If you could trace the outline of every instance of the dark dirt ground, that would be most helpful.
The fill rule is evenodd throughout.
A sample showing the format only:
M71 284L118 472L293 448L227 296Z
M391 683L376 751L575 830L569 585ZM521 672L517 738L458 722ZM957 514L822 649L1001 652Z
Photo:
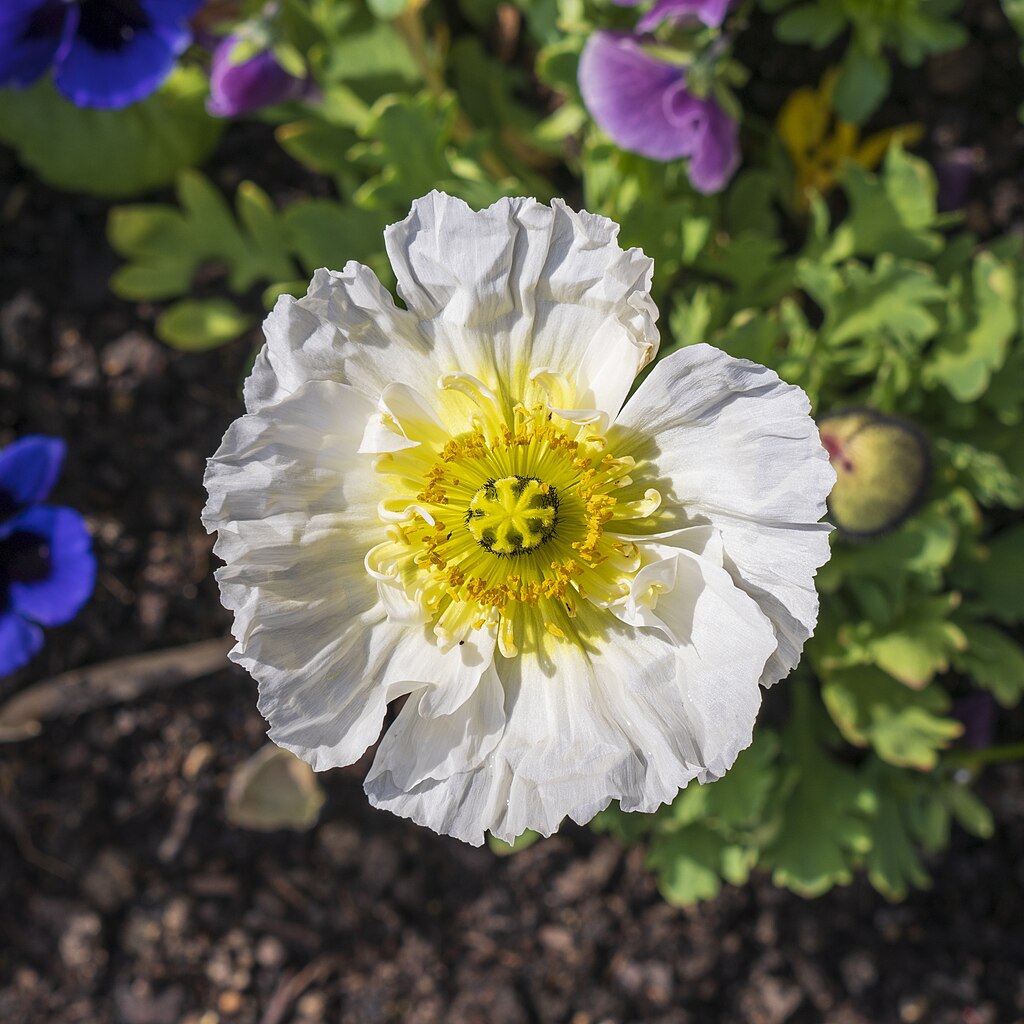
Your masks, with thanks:
M368 807L359 785L368 761L324 777L328 798L319 826L309 833L260 835L229 828L223 796L230 772L265 741L250 679L229 667L213 676L130 703L55 722L37 739L0 747L0 1023L5 1024L255 1024L487 1022L491 1024L694 1024L741 1021L750 1024L1011 1024L1024 1019L1024 768L991 769L980 786L997 819L997 836L985 845L958 833L951 850L934 863L934 888L893 907L862 880L813 902L773 889L765 877L690 911L665 906L643 867L643 854L575 827L508 860L462 846ZM5 152L0 159L0 443L36 430L68 439L69 459L55 498L86 512L102 566L94 598L73 624L51 632L46 650L26 670L0 682L0 699L64 669L223 635L228 620L217 599L209 541L199 524L203 462L240 408L237 384L250 350L246 341L203 356L174 353L152 339L154 308L118 302L105 287L116 260L104 241L106 203L54 193L27 178ZM1024 134L1013 113L1024 91L1014 40L994 3L968 6L974 41L965 53L898 76L889 120L920 119L933 126L922 151L937 160L957 146L970 149L977 168L967 201L969 225L981 234L1022 229ZM768 117L791 87L817 76L767 52L747 101ZM252 132L229 132L214 175L227 185L251 156ZM297 186L260 137L258 180L275 194Z

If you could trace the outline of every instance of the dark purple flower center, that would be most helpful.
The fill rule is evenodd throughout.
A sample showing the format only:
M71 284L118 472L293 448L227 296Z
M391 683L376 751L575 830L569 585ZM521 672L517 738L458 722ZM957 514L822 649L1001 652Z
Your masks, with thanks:
M20 508L19 504L11 494L2 488L0 488L0 523L14 515Z
M82 0L78 35L96 50L115 50L131 43L137 32L149 28L151 23L139 0Z
M32 13L23 35L24 39L35 39L49 37L57 37L61 35L68 10L68 5L62 0L48 0Z
M51 554L47 538L28 531L16 531L0 541L0 611L8 605L8 591L11 584L18 583L35 583L47 578L51 571Z

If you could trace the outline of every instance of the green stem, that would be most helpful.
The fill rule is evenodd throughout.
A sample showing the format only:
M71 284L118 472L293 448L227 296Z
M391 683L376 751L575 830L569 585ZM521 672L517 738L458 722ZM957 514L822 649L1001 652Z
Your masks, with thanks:
M393 19L392 23L403 39L432 96L439 100L449 92L444 76L430 56L426 31L420 13L423 4L417 0L413 0L404 12ZM509 176L509 170L497 156L487 150L479 154L481 165L497 180ZM453 135L456 142L464 143L470 140L474 133L473 125L460 108L456 111Z
M955 767L977 768L985 765L1015 761L1024 760L1024 742L991 747L978 750L954 752L945 758L945 763Z
M447 90L443 76L431 59L428 50L427 38L420 12L420 4L415 2L393 20L393 25L403 38L409 51L431 94L439 99Z

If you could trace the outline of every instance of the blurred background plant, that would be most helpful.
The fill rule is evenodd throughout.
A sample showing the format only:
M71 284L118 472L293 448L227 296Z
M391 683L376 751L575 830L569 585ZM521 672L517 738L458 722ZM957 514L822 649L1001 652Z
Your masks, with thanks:
M976 237L939 194L937 172L910 151L930 126L882 116L895 61L911 67L966 42L955 0L762 0L761 5L661 0L648 10L590 0L460 0L444 5L413 0L213 0L209 2L77 0L46 25L49 49L29 51L53 5L18 0L0 22L0 135L27 168L54 187L124 200L160 190L154 199L111 207L107 233L122 262L109 285L123 301L151 304L156 335L171 347L197 352L229 344L256 345L258 320L282 293L302 294L312 271L358 259L391 285L381 229L406 213L411 199L437 187L480 207L507 195L561 196L621 223L621 240L654 256L664 336L662 352L703 341L770 366L809 393L839 480L832 497L834 555L820 575L821 620L798 671L769 697L754 743L722 782L690 789L654 816L605 811L594 825L628 843L642 841L664 897L685 905L762 871L795 892L814 897L861 872L890 900L928 883L926 859L947 845L953 822L981 837L992 833L992 817L970 788L987 764L1024 755L1001 731L999 710L1014 707L1023 691L1024 453L1024 257L1020 235ZM166 38L174 60L125 104L67 86L73 47L109 55L91 27L126 11L132 18L114 27L126 53L147 33ZM259 185L243 179L228 195L201 168L235 120L262 124L258 137L316 178L316 190L278 205ZM748 76L738 56L754 24L782 50L822 49L829 60L764 117L743 111ZM246 828L261 805L291 828L312 825L321 804L318 790L283 761L259 761L234 787L232 821ZM1021 29L1020 4L1004 0L1005 15ZM295 815L281 812L281 794L295 791Z

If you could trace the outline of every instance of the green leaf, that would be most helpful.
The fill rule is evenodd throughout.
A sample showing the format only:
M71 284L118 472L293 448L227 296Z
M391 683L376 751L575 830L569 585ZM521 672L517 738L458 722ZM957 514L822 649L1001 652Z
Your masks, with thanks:
M203 351L217 347L233 340L246 331L253 323L252 318L245 315L232 303L224 300L210 299L206 300L184 300L171 306L158 317L156 324L157 336L172 347L187 351Z
M939 752L964 731L960 722L940 716L949 709L949 698L939 686L932 686L920 691L912 691L882 672L868 665L836 672L827 679L821 691L824 703L846 739L857 746L871 745L884 761L897 766L929 770L937 764Z
M871 884L890 901L899 901L906 897L911 887L926 888L930 886L930 879L918 855L910 815L911 805L907 794L894 794L883 787L877 787L876 792L877 808L871 822L871 848L867 854L865 862Z
M350 163L348 153L356 139L355 131L314 117L281 125L275 130L275 138L285 152L304 166L317 173L334 174L347 168Z
M340 270L350 259L366 263L383 250L383 230L388 219L379 212L326 200L313 199L293 204L283 213L283 222L288 235L290 250L296 253L305 271L310 274L321 266Z
M949 611L957 602L957 595L917 601L909 611L891 624L885 632L870 631L863 644L867 659L910 688L921 689L929 683L936 673L947 671L951 654L966 647L966 639L960 627L948 619Z
M778 319L774 316L759 315L757 309L744 309L735 314L728 324L724 325L715 335L714 344L735 357L755 361L763 364L771 361L773 354L784 339L784 333Z
M722 290L715 285L701 285L696 288L691 296L679 295L670 318L670 328L674 348L708 341L713 324L717 322L724 311L727 300Z
M931 18L923 11L908 6L901 10L899 28L900 37L899 44L900 59L906 64L916 67L928 56L941 53L963 46L970 38L965 26L952 22L947 18Z
M754 168L745 170L734 179L725 195L725 217L730 232L735 235L748 231L769 237L777 236L779 228L779 219L775 206L778 188L775 174L767 170Z
M211 151L222 131L222 123L205 112L207 80L197 68L178 68L156 94L141 102L117 111L81 109L59 94L48 77L27 90L0 89L0 140L16 148L20 160L50 186L108 197L127 197L162 187L172 182L181 170L201 163Z
M281 295L290 295L296 298L302 297L308 292L309 282L307 278L295 281L275 282L267 286L261 294L261 300L265 309L272 309Z
M816 49L820 49L826 46L836 38L846 25L846 17L839 4L830 2L818 2L791 8L774 22L773 29L777 39L785 43L805 43Z
M911 230L926 230L936 223L938 185L935 173L925 160L908 155L900 143L896 142L887 149L882 180L884 189L903 226Z
M1001 705L1012 708L1024 695L1024 648L1004 632L994 627L979 623L967 623L962 626L968 646L953 655L953 663L957 669L969 675L981 686L991 691Z
M807 690L802 687L795 691L793 713L781 746L791 760L791 782L779 790L779 813L781 818L776 836L764 852L763 864L773 870L773 881L804 896L819 896L835 885L850 883L857 857L867 852L871 845L869 829L861 810L863 787L856 774L833 760L818 742Z
M431 95L415 96L386 96L374 105L363 132L369 141L354 147L350 154L357 162L380 171L356 193L356 203L367 208L404 208L411 197L424 194L454 175L447 158L447 149L455 119L455 101L450 95L438 103Z
M384 21L388 21L397 17L404 12L409 5L410 0L367 0L367 5L374 16Z
M617 803L613 803L594 817L589 825L593 831L612 835L620 842L631 845L640 841L656 828L660 815L635 812L623 812Z
M831 560L819 573L821 589L828 591L834 590L841 580L869 579L881 583L892 596L894 604L902 604L911 578L916 577L915 583L921 590L934 591L942 585L943 572L950 564L956 551L959 531L941 503L932 503L921 510L894 532L867 543L836 545Z
M656 873L659 891L670 904L684 906L715 897L721 889L721 864L726 843L721 837L702 825L694 825L676 831L653 836L646 864Z
M296 78L303 79L308 75L308 69L302 53L296 46L286 41L281 41L272 46L272 52L275 60L284 71Z
M966 476L965 485L981 505L1002 505L1012 508L1024 508L1024 452L1013 431L980 423L979 429L970 435L957 430L959 436L976 436L987 446L999 451L985 451L972 444L942 439L937 445L951 468Z
M945 334L935 347L925 371L925 381L929 383L940 382L959 402L971 402L980 397L988 387L992 374L1002 366L1006 358L1010 341L1018 329L1018 295L1015 269L1009 263L998 260L991 252L981 252L974 262L971 274L971 299L973 307L969 322L959 330Z
M850 212L847 218L824 243L823 258L836 261L855 253L865 256L886 255L924 261L934 257L942 250L943 238L934 228L937 220L934 210L935 178L926 163L894 147L889 151L882 176L874 175L852 161L843 165L840 180L850 200ZM823 245L816 242L807 253L812 258Z
M1018 35L1024 39L1024 0L1001 0L1001 5L1004 13L1010 23Z
M476 29L487 29L494 21L500 0L459 0L459 10Z
M699 269L711 275L722 277L734 283L743 293L744 305L769 304L778 300L791 284L790 262L780 257L785 247L781 240L751 231L746 231L729 239L728 244L704 252L697 262Z
M530 847L543 838L541 834L532 830L526 830L514 839L513 844L508 844L487 832L487 844L491 851L500 857L512 856Z
M220 192L198 172L186 171L178 179L178 193L181 209L163 205L115 206L108 221L108 236L113 247L131 262L117 270L111 280L112 291L126 299L165 299L187 292L194 276L203 264L219 265L227 276L229 288L239 294L258 282L288 281L298 277L279 218L269 198L251 182L240 185L237 200L238 221Z
M849 265L845 268L843 286L832 298L827 309L828 319L823 328L831 345L838 345L878 332L894 337L923 342L934 336L938 329L938 320L928 307L945 298L945 291L927 270L884 256L879 258L872 272L866 273L859 266Z
M864 123L878 107L890 91L891 69L884 55L877 52L870 52L856 40L846 51L833 92L833 105L837 115L842 119L857 124Z
M1020 585L1024 577L1024 524L1019 524L1000 531L978 551L978 560L964 570L965 586L974 592L974 606L1000 622L1014 624L1024 621L1024 586Z
M991 837L995 829L993 817L988 808L962 784L951 781L942 792L948 807L959 824L967 831L974 835L984 839Z
M345 81L364 99L374 99L389 90L416 84L421 81L421 72L400 35L389 22L375 20L361 31L351 28L338 34L326 48L318 80L332 86Z
M538 124L532 134L532 138L541 145L560 144L566 139L580 132L589 120L589 115L582 105L568 100L548 117Z
M779 752L779 739L772 730L760 729L756 734L750 747L740 753L732 768L720 780L698 787L706 793L706 818L717 826L731 829L750 828L760 822L770 794L778 782L775 762Z

